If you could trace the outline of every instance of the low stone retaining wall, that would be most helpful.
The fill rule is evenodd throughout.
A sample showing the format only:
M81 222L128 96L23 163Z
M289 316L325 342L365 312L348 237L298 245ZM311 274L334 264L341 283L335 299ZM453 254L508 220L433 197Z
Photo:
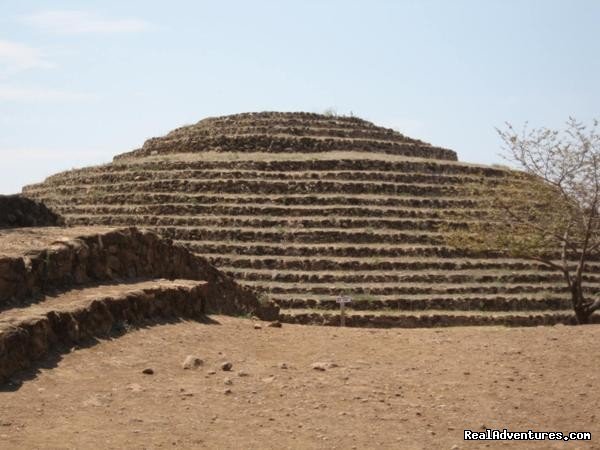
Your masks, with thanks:
M46 207L42 202L33 200L19 195L0 195L0 228L5 227L22 227L45 226L55 226L60 225L64 222L61 217Z
M482 314L476 315L439 315L434 313L421 315L368 315L348 315L345 319L345 325L349 327L388 328L417 328L463 326L487 326L491 325L502 326L537 326L563 324L567 325L576 323L574 314L557 312L548 314L528 315L486 315ZM297 314L290 314L283 312L279 318L281 322L297 324L340 326L340 314L301 313ZM600 323L600 315L595 315L591 323Z
M203 314L209 284L199 282L194 286L186 286L160 287L137 290L106 298L99 295L97 299L69 308L49 309L47 313L39 315L33 315L15 323L0 323L0 385L16 371L29 367L34 361L42 357L51 349L57 346L69 347L93 338L107 337L112 334L124 331L124 326L130 324L142 324L148 321L175 318L198 318Z
M253 292L238 285L233 279L219 271L203 258L194 255L181 245L173 244L170 240L161 238L153 232L134 228L126 228L103 233L86 235L54 243L48 248L30 253L24 256L0 258L0 308L18 305L28 299L56 290L65 290L72 286L95 282L111 281L135 278L157 278L203 280L209 283L207 295L207 312L229 314L255 314L266 320L276 320L278 308L271 303L261 304Z

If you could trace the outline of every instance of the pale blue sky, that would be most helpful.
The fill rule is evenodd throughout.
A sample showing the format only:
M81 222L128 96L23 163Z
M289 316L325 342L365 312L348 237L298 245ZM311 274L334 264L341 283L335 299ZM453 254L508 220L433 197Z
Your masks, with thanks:
M435 144L455 149L463 161L487 163L499 162L499 140L493 128L507 121L559 127L570 114L586 122L600 115L600 0L478 0L466 1L353 0L154 1L144 0L62 1L4 0L0 5L0 193L18 192L24 184L36 182L57 171L110 161L113 155L141 146L144 140L205 117L247 111L280 110L321 112L333 106L339 113L352 113Z

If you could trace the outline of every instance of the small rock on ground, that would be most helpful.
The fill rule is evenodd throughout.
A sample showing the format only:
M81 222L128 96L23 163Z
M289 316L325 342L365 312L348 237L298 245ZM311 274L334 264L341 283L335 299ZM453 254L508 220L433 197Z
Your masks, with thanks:
M230 362L224 362L223 364L222 362L221 369L224 371L231 371L233 364Z
M143 374L150 375L154 374L154 370L151 368L145 368L142 372Z
M328 369L334 368L339 366L335 363L331 362L316 362L311 365L311 367L315 370L324 371Z
M192 355L188 355L185 359L182 366L184 370L195 369L196 369L203 365L203 360L197 357Z
M143 392L143 390L142 386L136 383L132 383L127 386L127 389L131 391L136 393Z

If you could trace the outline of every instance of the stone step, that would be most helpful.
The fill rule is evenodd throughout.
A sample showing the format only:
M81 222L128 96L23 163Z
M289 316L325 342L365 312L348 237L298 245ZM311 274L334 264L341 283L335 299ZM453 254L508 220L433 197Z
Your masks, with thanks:
M504 177L487 178L480 175L468 174L457 175L453 174L407 173L397 173L382 171L264 171L209 169L203 170L183 169L184 170L132 170L78 173L61 179L51 179L43 184L30 185L28 189L30 190L44 186L65 186L115 183L169 180L179 179L192 180L222 179L227 180L235 179L240 180L309 181L357 181L378 183L385 182L389 183L410 184L416 183L425 184L456 184L479 183L485 182L489 185L494 185L504 182Z
M292 282L288 283L282 282L276 283L262 284L262 288L266 290L270 288L287 292L283 294L273 294L269 296L285 303L294 302L299 299L303 301L317 301L326 299L328 295L320 295L313 292L324 291L350 295L360 300L394 300L401 296L443 296L454 295L463 296L460 298L500 295L523 295L536 297L543 296L563 297L570 292L565 283L557 282L538 284L533 284L513 282L509 283L498 283L494 282L482 283L441 283L433 285L419 282L409 283L390 283L394 286L383 285L375 286L370 290L364 286L373 286L374 282L357 285L357 283L341 283L332 287L317 283L307 283L306 290L301 289L302 284ZM595 294L600 291L600 283L588 283L584 289L586 293ZM391 286L394 294L374 295L378 291L388 291ZM250 282L250 286L257 289L261 289L260 285ZM331 299L337 298L333 295Z
M182 216L130 215L120 214L102 215L98 214L84 215L62 214L70 225L86 225L92 223L99 225L124 226L165 226L213 228L219 227L238 228L272 228L281 231L288 229L317 229L340 228L348 230L367 231L384 231L399 230L414 231L418 230L429 231L438 231L446 229L467 229L471 221L462 220L418 219L398 219L370 218L364 219L345 216L338 217L290 218L264 218L253 216L219 216L197 217L186 215Z
M167 136L174 134L186 134L190 128L194 128L200 126L219 128L225 126L271 125L300 126L304 126L309 125L313 127L338 127L346 129L385 129L361 118L350 116L326 115L316 113L300 112L289 113L272 111L274 112L246 113L241 113L224 116L205 118L193 125L184 126L171 131Z
M289 206L265 203L259 204L228 204L224 205L189 203L157 204L95 205L87 205L65 204L60 206L62 215L76 216L101 215L142 215L165 216L238 216L271 217L312 217L316 216L335 217L367 218L464 219L482 218L489 216L489 211L484 209L464 208L431 209L421 208L399 208L380 206L362 206L344 205L335 207L315 205Z
M545 283L564 283L564 277L560 272L532 271L484 270L475 269L467 270L445 270L393 271L327 271L315 272L283 270L238 269L220 265L220 269L229 274L240 281L258 281L288 283L304 283L325 284L330 283L358 284L393 285L399 283L441 283L446 284L469 283L522 283L526 284ZM587 274L583 279L590 283L600 283L600 274Z
M185 158L177 159L173 157L169 159L129 159L123 162L117 161L113 164L71 170L48 177L46 181L51 182L93 174L116 173L135 171L142 173L150 171L193 170L243 170L267 172L272 171L280 172L341 171L372 171L398 173L410 173L484 176L489 179L495 177L514 177L518 175L501 168L447 161L414 159L408 158L396 160L385 160L368 153L354 153L351 159L347 154L331 152L326 154L300 154L278 160L276 154L271 154L267 159L264 154L233 154L234 157L223 158L223 154L207 152L200 158ZM25 186L24 191L28 191L30 187Z
M298 243L367 243L396 244L407 243L437 245L443 241L441 233L422 231L415 232L403 231L388 232L384 230L354 231L341 228L313 229L308 230L304 229L267 230L260 228L241 228L223 227L219 228L185 227L168 226L153 228L160 234L174 240L209 240L251 242L259 241L266 242L289 243L293 242Z
M451 150L413 142L400 142L370 139L323 138L305 137L253 135L225 136L199 136L182 139L172 138L156 138L147 140L144 144L143 148L116 156L115 160L176 153L195 153L207 151L228 152L236 152L240 153L261 151L268 153L306 153L337 151L356 151L406 156L411 157L456 161L457 157L455 152Z
M55 291L64 290L91 283L110 283L135 278L155 278L205 280L209 282L208 311L212 313L238 314L252 313L266 317L272 313L267 304L260 304L254 293L238 285L229 277L219 271L205 259L194 254L184 247L173 243L148 230L139 230L135 228L120 229L97 227L79 227L73 228L44 227L0 230L0 310L19 306Z
M410 257L394 258L368 258L336 257L328 258L316 256L312 258L285 256L274 257L270 256L242 255L232 254L203 254L212 264L239 269L294 270L303 271L348 271L391 270L401 271L412 270L467 270L471 269L502 270L525 270L554 271L556 270L538 262L506 258L485 259L469 258ZM591 263L587 265L590 270L600 271L600 265Z
M306 126L310 126L314 128L328 128L333 127L347 129L386 130L386 128L379 127L370 122L360 118L334 115L329 116L325 116L321 114L300 112L296 113L260 112L262 113L244 113L231 115L223 117L209 118L204 119L195 124L178 128L170 132L167 136L182 134L186 135L190 128L194 128L203 125L207 127L218 129L222 127L241 126L262 126L266 125L299 127Z
M6 310L0 313L0 385L16 371L27 367L50 351L62 346L67 348L94 338L109 337L117 331L124 331L129 326L162 319L183 318L199 318L204 314L206 301L207 283L200 281L178 280L151 280L122 284L104 285L77 289L46 298L42 302L23 307Z
M274 127L309 128L317 130L330 128L346 130L360 130L379 131L383 133L393 133L400 139L413 142L423 142L416 139L410 138L394 130L378 126L371 122L352 116L325 115L312 113L290 113L262 112L260 113L244 113L221 117L203 119L195 124L181 127L170 132L166 136L186 136L194 130L204 128L218 130L223 128L252 127Z
M305 282L258 280L238 279L240 284L274 297L285 296L291 297L318 296L326 296L335 297L343 294L357 297L378 298L386 296L411 295L428 295L432 292L438 292L445 291L454 294L466 295L474 290L476 295L486 295L481 293L486 291L495 292L494 287L504 283L497 278L486 278L480 282L477 278L469 277L463 283L459 277L441 278L438 284L445 286L440 286L437 291L423 286L430 277L416 275L408 280L380 282L359 282L353 281L341 282ZM564 285L559 280L542 282L514 280L509 278L505 283L513 286L520 285L525 286L524 293L531 297L564 296ZM586 282L586 292L597 296L600 285L597 280ZM478 290L461 286L465 285L482 284L487 284ZM518 295L521 291L515 291L502 295Z
M318 259L345 258L378 259L401 258L438 258L442 259L455 258L473 258L479 260L505 258L501 253L492 251L476 251L465 249L460 249L442 245L420 244L351 243L340 242L336 243L296 243L292 242L278 243L261 241L247 242L240 242L213 240L179 240L178 242L200 255L209 258L217 258L222 255L231 254L252 257L314 257ZM590 256L590 264L600 263L600 255ZM547 257L556 259L560 257L558 253ZM521 262L528 263L528 259Z
M241 242L236 242L220 240L210 240L196 239L194 240L179 240L175 241L197 253L210 258L225 254L234 254L248 256L276 256L332 258L337 257L360 258L434 257L445 258L475 257L480 258L495 258L501 256L493 252L476 252L440 245L410 244L358 243L346 243L342 242L330 243L296 243L292 242L276 243L263 241Z
M537 311L486 312L482 311L442 311L430 310L421 312L407 311L382 311L371 312L353 311L348 313L345 320L346 326L355 327L389 328L393 327L408 328L463 326L532 326L566 324L575 324L575 318L573 312L569 310L545 312ZM340 326L340 313L324 310L293 310L281 310L279 320L286 323L319 325ZM600 314L594 314L591 319L592 323L600 323Z
M351 311L372 311L385 310L408 311L437 310L476 311L485 311L568 310L571 306L571 301L568 294L562 295L547 291L539 293L540 287L536 286L538 295L527 295L527 291L515 295L449 294L432 293L407 295L399 291L397 296L358 296L352 297L353 301L345 307ZM281 309L298 309L339 310L340 306L335 297L302 297L302 292L294 296L269 296L269 298L277 303Z
M251 123L245 123L243 124L199 127L187 129L184 136L194 138L201 136L214 136L223 135L227 136L250 135L263 135L291 137L324 137L354 139L369 139L398 142L416 142L391 129L377 128L358 128L342 127L333 125L313 126L308 124L304 125L275 124L269 123L267 127L263 124ZM168 134L170 138L178 137L179 133Z
M159 180L128 182L119 181L114 183L96 184L46 186L28 189L27 194L43 194L51 192L55 195L79 195L84 194L91 195L111 193L128 192L138 190L145 192L166 193L174 192L197 193L228 193L233 194L244 193L278 195L321 193L319 194L370 194L394 196L407 196L430 197L442 196L461 197L467 199L490 193L491 187L476 188L471 185L446 185L442 184L374 182L350 181L299 181L293 180L289 181L252 179L248 180L232 179L165 179Z
M309 207L324 206L333 206L337 207L352 206L427 208L477 208L483 202L475 198L429 197L375 195L346 195L324 194L320 195L312 194L266 195L258 196L251 194L233 194L229 193L213 194L191 194L184 192L170 193L148 192L132 192L118 194L96 193L92 197L85 193L81 193L77 195L64 195L50 192L46 194L29 192L27 196L36 199L42 199L48 204L60 211L61 207L65 205L88 205L91 198L100 206L112 205L137 204L156 205L175 203L195 205L207 205L220 206L258 204L263 204L269 206L305 206Z

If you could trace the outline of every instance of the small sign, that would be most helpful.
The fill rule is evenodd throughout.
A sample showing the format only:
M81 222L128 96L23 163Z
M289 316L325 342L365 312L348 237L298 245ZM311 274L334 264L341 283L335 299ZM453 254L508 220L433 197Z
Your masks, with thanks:
M340 326L344 327L345 325L345 305L352 302L352 301L351 297L345 296L341 296L336 299L336 302L340 304Z

